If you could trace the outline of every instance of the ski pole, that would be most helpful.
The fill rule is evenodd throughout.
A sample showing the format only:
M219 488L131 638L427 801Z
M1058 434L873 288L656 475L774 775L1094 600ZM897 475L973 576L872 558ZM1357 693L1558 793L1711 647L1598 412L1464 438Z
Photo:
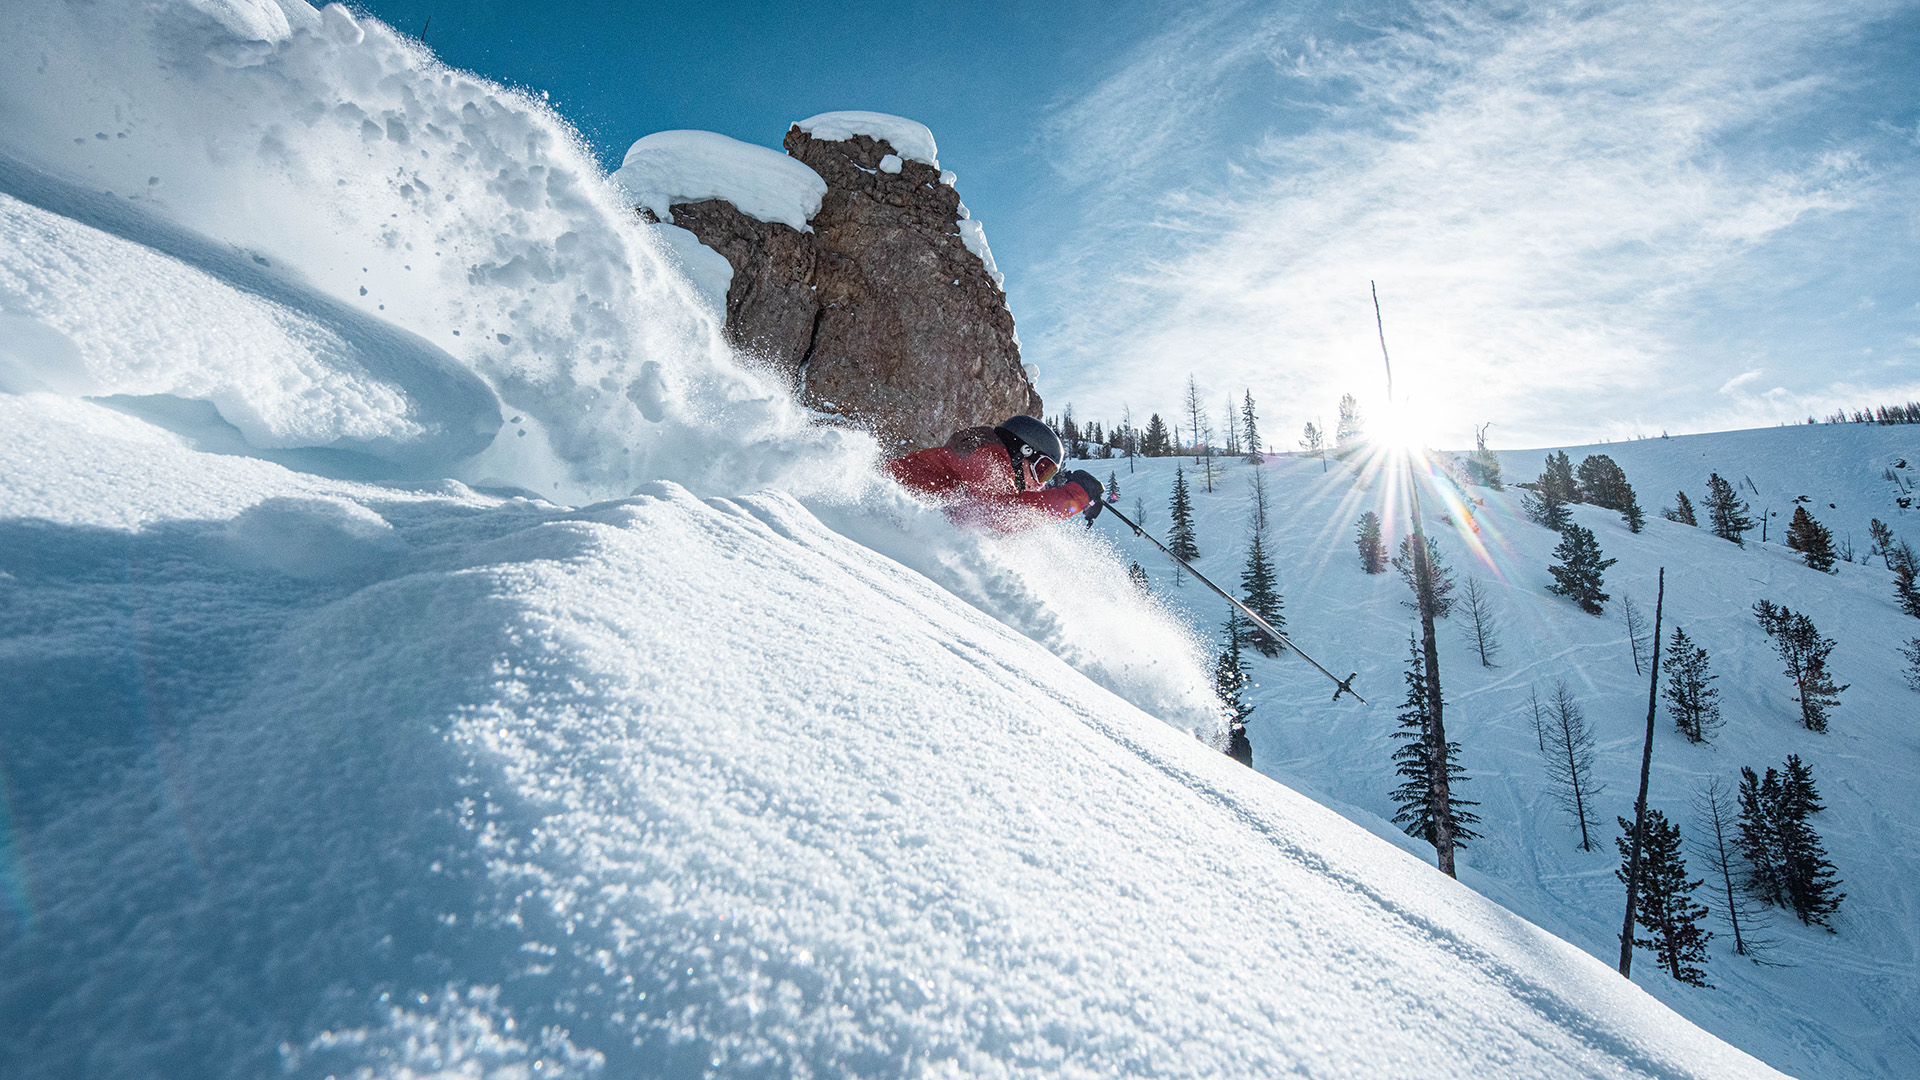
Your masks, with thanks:
M1197 571L1185 560L1176 555L1156 538L1108 504L1103 511L1113 515L1137 536L1146 538L1168 557L1221 597L1226 600L1257 625L1262 631L1300 656L1322 674L1334 682L1336 690L1332 700L1337 701L1344 694L1350 694L1363 704L1368 704L1350 685L1358 672L1351 673L1342 681L1298 647L1284 634L1272 627L1266 620Z

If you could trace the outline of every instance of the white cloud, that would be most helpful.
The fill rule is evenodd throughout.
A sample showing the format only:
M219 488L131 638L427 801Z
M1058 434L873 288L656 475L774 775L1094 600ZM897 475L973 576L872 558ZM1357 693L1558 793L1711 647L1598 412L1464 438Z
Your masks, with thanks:
M1736 389L1757 379L1764 373L1759 370L1749 370L1730 379L1720 386L1718 392L1722 394L1728 394Z
M1045 317L1030 349L1086 413L1171 404L1190 370L1214 393L1250 385L1275 420L1296 427L1346 390L1377 401L1382 381L1368 282L1377 278L1402 396L1449 415L1448 435L1464 437L1472 420L1499 419L1512 440L1607 434L1681 419L1672 400L1690 394L1695 417L1715 385L1728 392L1754 376L1711 371L1683 345L1703 291L1738 289L1754 252L1798 224L1852 207L1874 180L1859 154L1831 145L1788 154L1728 149L1738 134L1793 114L1826 85L1801 55L1814 42L1845 34L1865 16L1824 6L1650 2L1492 9L1482 4L1422 4L1407 16L1331 44L1237 3L1184 19L1098 87L1055 115L1055 156L1074 176L1102 178L1086 195L1100 215L1072 256L1042 268ZM1246 115L1219 105L1262 77L1288 109L1319 118L1239 146L1229 168L1167 188L1171 156L1197 151Z

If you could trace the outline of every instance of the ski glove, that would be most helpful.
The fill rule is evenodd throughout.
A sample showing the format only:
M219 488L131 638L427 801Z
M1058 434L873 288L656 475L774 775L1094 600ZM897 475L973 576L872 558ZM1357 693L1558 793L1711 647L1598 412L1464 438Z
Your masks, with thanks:
M1062 479L1063 483L1078 484L1089 498L1091 502L1084 512L1086 519L1090 522L1095 519L1103 508L1103 488L1100 482L1090 473L1084 470L1076 470L1065 475Z

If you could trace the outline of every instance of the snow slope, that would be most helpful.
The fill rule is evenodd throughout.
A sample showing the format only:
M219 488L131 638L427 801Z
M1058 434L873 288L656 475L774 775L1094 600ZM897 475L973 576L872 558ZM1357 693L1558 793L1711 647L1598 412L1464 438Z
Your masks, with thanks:
M1111 547L1070 524L1005 539L963 533L873 477L870 439L816 426L736 364L695 292L541 103L444 68L383 25L287 0L22 4L0 9L0 145L9 383L0 401L0 979L0 1075L10 1077L903 1075L1758 1076L1769 1071L1560 941L1304 798L1224 758L1200 650L1172 614L1135 596Z
M1725 927L1711 945L1710 991L1671 982L1647 953L1635 962L1634 981L1715 1033L1792 1074L1827 1077L1920 1076L1920 1046L1910 1021L1920 1010L1920 817L1909 795L1920 761L1914 694L1902 681L1897 647L1920 629L1897 609L1886 569L1842 562L1836 575L1814 573L1780 543L1794 495L1865 554L1867 519L1878 516L1905 538L1920 542L1920 527L1882 471L1901 459L1920 466L1920 432L1913 428L1814 425L1568 448L1573 461L1605 451L1624 467L1651 519L1637 537L1610 511L1575 506L1575 519L1595 531L1605 555L1620 560L1605 576L1614 598L1600 619L1545 591L1555 534L1525 521L1510 497L1472 487L1479 535L1435 524L1450 484L1428 490L1427 517L1459 582L1471 574L1490 586L1502 650L1493 668L1482 668L1459 614L1439 626L1449 737L1460 741L1486 836L1462 853L1462 881L1612 965L1617 955L1623 891L1613 878L1615 815L1631 815L1648 692L1628 648L1619 597L1627 592L1651 617L1658 569L1667 568L1666 628L1679 624L1711 654L1726 723L1710 745L1689 745L1661 711L1649 801L1694 837L1691 799L1713 777L1734 786L1741 765L1763 770L1797 753L1811 765L1828 809L1815 819L1849 894L1830 935L1775 911L1765 936L1780 940L1767 969L1733 956ZM1256 768L1430 861L1433 853L1389 824L1393 718L1405 693L1401 675L1415 618L1398 574L1364 575L1352 543L1356 518L1368 508L1386 512L1394 497L1386 478L1351 464L1286 456L1265 466L1273 505L1273 539L1291 630L1303 647L1340 674L1357 669L1371 707L1329 702L1326 681L1296 659L1251 659L1257 709L1249 723ZM1527 699L1531 687L1545 697L1559 678L1567 680L1596 731L1602 852L1578 852L1577 834L1549 800ZM1851 683L1824 736L1803 730L1788 682L1749 608L1762 597L1808 613L1838 645L1831 659L1838 681ZM1210 494L1190 471L1203 573L1234 587L1244 564L1252 466L1228 461ZM1746 549L1656 516L1683 485L1698 505L1712 469L1759 490L1754 509L1787 507L1762 546L1757 529ZM1125 509L1143 505L1150 528L1164 531L1175 460L1088 462L1102 480L1115 473ZM1225 606L1192 582L1178 589L1158 553L1114 528L1115 543L1149 570L1156 598L1217 637ZM1533 478L1547 450L1501 453L1507 480Z

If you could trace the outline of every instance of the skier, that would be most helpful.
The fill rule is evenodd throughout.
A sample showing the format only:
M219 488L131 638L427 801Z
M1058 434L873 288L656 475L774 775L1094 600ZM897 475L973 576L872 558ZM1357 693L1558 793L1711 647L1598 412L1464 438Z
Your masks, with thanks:
M1043 422L1028 415L1017 415L994 427L980 426L956 431L944 446L922 450L888 462L887 469L902 486L945 502L951 515L963 522L1010 532L1048 518L1066 518L1084 512L1090 522L1102 508L1102 484L1089 473L1079 469L1063 475L1058 484L1047 488L1065 454L1060 438Z

